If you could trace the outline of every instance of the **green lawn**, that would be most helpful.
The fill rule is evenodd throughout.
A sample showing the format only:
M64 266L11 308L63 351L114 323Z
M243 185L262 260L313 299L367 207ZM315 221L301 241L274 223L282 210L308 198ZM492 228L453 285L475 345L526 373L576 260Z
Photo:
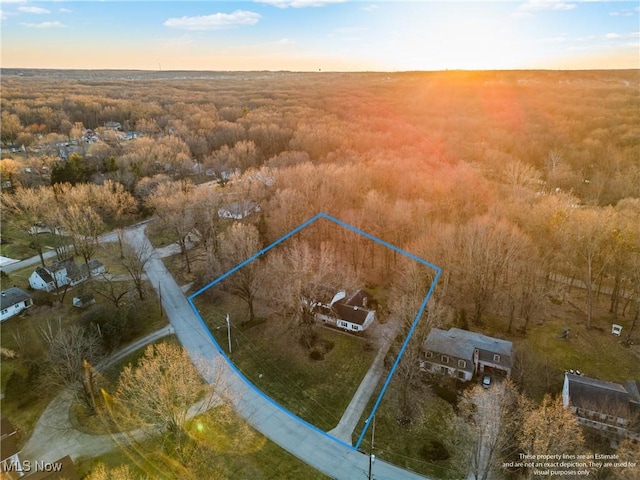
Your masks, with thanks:
M419 391L413 390L415 411L412 422L406 426L398 422L399 404L399 383L394 377L375 415L374 453L378 458L409 470L434 478L457 480L464 477L467 468L459 455L467 447L464 438L455 431L454 410L450 404L430 391L424 384ZM363 452L370 452L373 429L370 425L359 448ZM363 429L365 418L362 418L355 430L353 441L357 440ZM365 411L370 412L380 392L377 388Z
M55 296L39 292L37 297L45 301L48 297L52 302L52 306L36 304L20 315L0 323L0 345L17 353L17 359L3 359L0 363L0 385L5 396L0 402L3 414L9 418L22 432L21 441L25 441L28 437L45 407L58 393L59 389L48 387L44 388L38 380L39 366L46 354L46 345L39 332L39 328L46 326L49 320L56 322L60 321L63 327L79 322L82 315L88 315L105 304L106 300L96 295L97 304L82 310L72 306L72 299L79 286L68 291L62 305L57 300ZM136 317L136 334L128 341L132 341L164 326L167 322L166 317L161 317L157 302L150 297L144 307L137 310ZM14 282L23 277L22 271L10 275L10 280Z
M2 242L0 245L0 255L19 260L35 255L36 253L35 249L30 247L31 239L30 235L25 231L16 227L12 222L7 222L5 217L0 224L2 238Z
M323 430L330 430L336 426L371 364L376 352L365 348L366 343L362 338L347 335L338 331L322 328L316 329L323 342L331 342L333 347L322 360L312 360L305 348L301 347L293 332L286 332L275 326L276 319L262 319L241 326L239 320L247 317L243 315L243 304L231 296L219 292L213 301L198 296L196 303L216 339L224 350L228 350L228 339L224 316L229 310L232 324L231 332L232 346L231 360L250 381L276 401L303 419Z
M579 370L586 375L604 380L619 382L634 379L640 382L640 346L634 346L630 348L623 345L630 328L632 319L630 312L626 317L621 315L614 320L608 310L610 300L607 295L603 295L598 299L594 299L593 316L590 329L586 327L586 300L584 290L575 288L564 298L548 304L544 311L539 312L529 325L526 335L516 331L518 324L514 324L514 332L510 335L505 335L506 325L505 320L494 316L487 316L482 328L481 333L513 341L515 347L524 346L538 355L554 369L560 372L570 369ZM611 323L623 325L622 336L616 336L611 334ZM565 326L570 328L569 338L558 338ZM640 324L633 337L640 338ZM470 324L472 331L478 328ZM557 391L563 386L558 383Z
M613 336L610 332L610 325L602 325L602 329L596 328L587 329L584 324L570 323L570 334L568 339L556 337L562 331L567 322L559 319L548 319L543 323L532 326L523 342L549 360L550 364L561 370L578 369L586 375L604 380L620 382L632 379L640 381L640 359L631 350L620 343L624 337Z
M8 319L0 325L0 338L2 347L11 350L17 354L17 359L2 359L1 366L1 379L2 393L6 396L0 401L3 416L8 417L21 433L20 441L25 442L42 412L48 404L60 390L56 388L43 388L36 379L39 374L39 363L44 357L46 346L38 331L38 327L44 327L49 319L57 322L59 318L64 326L77 321L78 314L63 306L56 304L52 307L40 306L33 306L21 315Z
M214 478L218 480L243 480L292 479L318 480L329 478L299 460L249 426L237 415L227 409L219 407L196 417L189 424L188 429L192 437L197 443L199 449L180 478ZM176 478L172 469L177 467L175 463L159 455L163 439L159 437L140 444L135 452L118 450L97 458L78 462L77 466L81 475L88 475L100 462L111 468L126 464L132 467L134 475L140 476L146 473L152 478ZM170 466L163 469L163 464Z
M165 228L160 225L161 222L155 221L148 224L145 232L152 245L156 248L160 248L176 242L175 238L173 234Z
M37 251L31 245L33 239L28 232L17 227L11 221L4 221L0 222L0 226L2 242L0 245L0 255L19 260L28 258L37 255ZM41 233L39 237L40 242L43 247L43 253L52 249L52 246L60 242L60 238L54 235L47 233ZM71 243L71 239L67 238L66 242Z

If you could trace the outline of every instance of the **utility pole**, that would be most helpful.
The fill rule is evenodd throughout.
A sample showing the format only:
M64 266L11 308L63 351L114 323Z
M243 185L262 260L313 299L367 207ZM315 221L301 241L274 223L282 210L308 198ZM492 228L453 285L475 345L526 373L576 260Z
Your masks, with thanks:
M370 451L369 460L369 470L368 479L371 480L373 479L373 464L375 460L375 456L373 452L374 450L375 425L375 416L374 414L372 421L372 431Z
M229 315L227 312L226 319L228 334L228 340L229 352L231 355L232 349L231 341L230 328L230 322Z

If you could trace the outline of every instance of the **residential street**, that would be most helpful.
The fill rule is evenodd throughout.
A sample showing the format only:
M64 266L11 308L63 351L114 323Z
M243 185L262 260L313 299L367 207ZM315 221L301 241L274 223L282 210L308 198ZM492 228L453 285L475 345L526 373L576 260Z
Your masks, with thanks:
M210 335L190 307L182 291L157 255L154 255L145 266L145 271L152 285L161 296L164 309L178 338L206 379L211 383L219 382L238 412L252 425L267 437L306 463L333 478L351 480L368 478L370 457L316 429L303 424L284 411L260 392L249 385L225 362L212 341ZM380 460L375 460L373 478L394 480L401 479L417 479L425 477L404 470ZM126 231L125 240L139 249L148 242L142 225Z
M397 330L391 322L377 327L381 349L337 427L332 432L339 440L294 418L262 393L245 382L219 353L209 334L191 308L182 291L162 262L160 252L156 251L145 267L147 277L162 300L162 305L171 325L150 334L119 351L99 367L104 367L121 359L133 351L166 335L175 333L201 373L212 384L217 384L223 396L228 397L238 412L261 433L303 461L332 478L349 480L369 478L369 457L351 447L351 436L382 373L382 360ZM68 390L56 397L47 407L38 421L31 436L21 451L21 458L25 459L51 462L69 454L73 459L99 456L115 448L118 440L125 440L125 435L92 435L75 430L69 419L69 411L72 395ZM423 479L424 477L376 459L374 465L372 479ZM138 248L149 242L144 232L146 222L125 230L125 241ZM20 262L20 268L40 261L38 256ZM116 241L115 233L103 236L102 241ZM192 415L202 411L202 405L194 405ZM137 432L136 436L142 436L144 432ZM208 402L205 409L214 404Z
M113 435L108 434L100 435L87 434L76 430L70 422L69 409L74 396L70 390L63 390L47 407L39 419L30 437L20 452L20 456L22 460L53 462L67 455L74 459L99 456L109 452L115 448L118 440L127 440L123 434ZM163 337L172 333L171 327L167 326L152 333L127 346L113 355L106 361L96 366L100 369L104 368L120 360L136 350ZM140 431L137 436L143 436Z

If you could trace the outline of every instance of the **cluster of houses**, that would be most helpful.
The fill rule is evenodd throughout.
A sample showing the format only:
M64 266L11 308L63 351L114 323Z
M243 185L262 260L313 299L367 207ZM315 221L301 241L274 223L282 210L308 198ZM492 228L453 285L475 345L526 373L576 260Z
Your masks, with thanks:
M577 372L570 371L565 373L562 397L564 407L570 409L576 416L580 424L597 432L616 443L627 438L640 442L640 385L635 380L619 383L609 382L585 376ZM511 342L468 331L455 328L444 330L433 328L425 340L423 346L424 359L420 363L421 370L437 375L445 375L466 383L480 376L490 375L497 378L510 378L513 362L513 346Z
M66 286L74 286L87 280L91 277L105 273L105 266L97 260L93 259L86 264L77 265L72 259L65 259L51 264L45 267L39 267L29 276L29 283L32 289L50 292Z
M71 259L64 260L55 262L45 267L39 267L28 277L31 289L52 292L63 287L74 286L87 280L91 277L105 273L105 266L99 261L94 259L85 264L78 265ZM0 322L4 321L19 314L33 305L33 298L25 291L15 286L2 291L0 295ZM74 300L74 306L83 307L91 303L87 300Z
M513 365L513 344L509 341L457 328L446 330L433 327L421 346L423 355L419 365L420 370L436 376L446 376L464 383L483 377L510 378ZM595 430L616 442L626 438L640 441L640 385L635 381L620 383L609 382L585 376L577 372L570 371L565 374L562 396L564 406L573 412L581 425ZM343 290L331 295L329 289L318 299L307 301L316 322L350 332L358 333L366 330L374 323L376 316L373 297L362 288L349 293ZM38 267L29 278L30 288L51 292L65 286L74 286L93 276L106 272L104 265L95 259L84 265L76 265L71 258L43 267ZM1 321L13 317L31 306L33 302L29 294L16 286L2 291L0 298ZM254 209L254 205L242 205L228 211L242 215ZM2 469L12 459L4 455L5 438L3 433L3 452ZM7 445L11 443L9 435Z
M495 378L510 378L513 365L513 342L457 328L446 330L432 328L422 345L423 357L420 362L420 369L433 375L450 377L464 383L488 376ZM628 438L640 442L640 384L634 380L621 383L609 382L585 376L577 372L570 371L565 374L562 396L564 406L573 412L581 425L592 429L616 442ZM348 294L344 291L337 292L330 301L311 301L311 309L317 322L352 332L364 332L375 320L375 311L372 307L372 298L365 290L360 289Z

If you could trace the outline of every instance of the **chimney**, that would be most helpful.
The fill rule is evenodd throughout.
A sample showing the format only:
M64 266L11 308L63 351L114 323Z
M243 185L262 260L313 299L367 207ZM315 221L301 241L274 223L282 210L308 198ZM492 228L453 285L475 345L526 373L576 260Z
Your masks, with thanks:
M362 305L366 310L368 302L368 297L364 296L362 301Z

